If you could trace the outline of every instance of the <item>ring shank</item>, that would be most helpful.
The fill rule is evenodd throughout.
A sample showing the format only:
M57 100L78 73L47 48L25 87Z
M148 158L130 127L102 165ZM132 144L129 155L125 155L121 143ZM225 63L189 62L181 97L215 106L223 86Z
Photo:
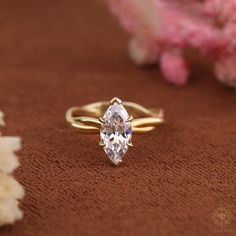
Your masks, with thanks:
M69 109L66 113L66 118L67 122L71 124L73 127L77 128L80 132L91 133L98 133L101 125L101 121L99 120L104 114L108 107L109 107L110 103L106 101L102 102L98 102L79 107L73 107ZM161 109L148 109L138 104L130 102L122 102L122 104L125 108L130 116L134 118L132 121L132 133L143 133L148 132L154 129L158 125L164 123L163 110Z

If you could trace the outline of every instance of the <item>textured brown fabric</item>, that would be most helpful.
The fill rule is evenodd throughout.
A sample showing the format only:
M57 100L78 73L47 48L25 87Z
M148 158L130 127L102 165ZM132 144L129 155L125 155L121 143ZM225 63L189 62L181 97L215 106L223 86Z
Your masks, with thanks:
M22 167L16 171L16 177L26 188L26 196L22 204L25 215L24 220L10 226L0 229L0 236L85 235L223 235L235 235L236 230L235 213L236 200L235 192L236 122L236 92L220 85L212 76L209 69L203 65L197 65L193 70L191 81L186 87L176 88L169 85L163 80L157 68L137 68L127 57L127 37L101 1L90 0L78 1L14 1L1 2L0 9L0 108L6 113L7 129L3 130L4 134L18 135L23 137L23 148L20 154ZM133 137L134 148L129 150L122 165L117 168L113 167L98 144L99 136L81 134L67 125L64 119L64 113L69 106L110 99L116 95L125 100L134 101L149 107L162 106L165 110L167 123L152 133ZM223 208L226 212L222 220L218 211Z

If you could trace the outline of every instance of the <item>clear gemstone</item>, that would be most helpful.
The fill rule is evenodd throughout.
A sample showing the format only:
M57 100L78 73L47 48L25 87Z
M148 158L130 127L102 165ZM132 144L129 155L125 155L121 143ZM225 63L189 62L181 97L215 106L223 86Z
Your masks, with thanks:
M129 120L129 116L127 112L123 106L117 102L114 102L113 104L109 106L103 117L104 122L101 127L100 133L101 141L104 145L104 150L107 155L113 163L117 164L122 161L123 156L124 156L127 151L129 146L128 145L131 141L131 134L132 136L131 127L131 121Z

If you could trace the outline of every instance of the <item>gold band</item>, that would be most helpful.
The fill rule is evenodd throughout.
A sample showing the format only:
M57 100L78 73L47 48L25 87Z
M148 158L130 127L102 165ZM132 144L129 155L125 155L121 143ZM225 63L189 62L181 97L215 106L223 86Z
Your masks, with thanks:
M102 123L101 117L102 117L109 106L111 102L106 101L100 102L93 103L79 107L73 107L69 109L66 113L66 119L68 123L72 126L76 128L81 132L86 133L99 133L100 128ZM132 133L143 133L148 132L154 129L158 125L164 123L164 117L162 109L148 109L138 104L130 102L122 102L122 104L125 108L131 117L133 118L131 122L132 126Z

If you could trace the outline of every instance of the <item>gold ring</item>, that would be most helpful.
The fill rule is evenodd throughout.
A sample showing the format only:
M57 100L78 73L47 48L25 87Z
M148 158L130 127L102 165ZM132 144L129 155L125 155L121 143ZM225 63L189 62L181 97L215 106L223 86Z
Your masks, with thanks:
M78 131L85 133L100 133L101 140L99 144L102 147L112 163L116 165L122 162L122 159L129 147L133 146L131 141L133 133L139 133L139 134L151 131L156 128L157 125L164 123L164 115L162 109L148 109L138 104L130 102L122 102L119 98L115 97L109 102L105 101L88 104L80 107L71 107L66 113L66 120L71 126L78 129Z

